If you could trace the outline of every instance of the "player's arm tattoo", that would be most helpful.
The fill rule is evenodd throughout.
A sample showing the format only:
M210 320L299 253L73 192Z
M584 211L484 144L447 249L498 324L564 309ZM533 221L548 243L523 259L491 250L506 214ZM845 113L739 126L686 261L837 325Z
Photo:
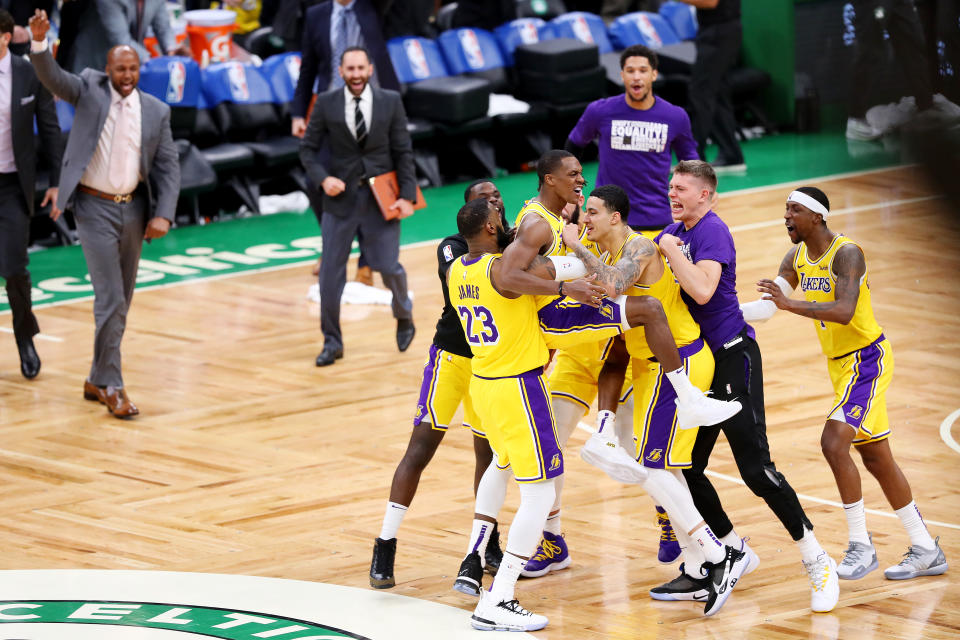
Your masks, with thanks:
M657 253L657 248L649 239L641 237L632 239L624 246L621 257L616 264L611 266L605 265L587 249L581 246L575 248L576 256L583 261L588 271L596 274L598 284L606 285L614 290L615 295L620 295L636 282L651 258Z
M538 254L533 259L530 265L526 270L527 272L549 280L555 280L556 276L556 265L548 258Z
M800 315L824 322L832 322L840 324L848 324L854 315L859 297L860 282L866 272L865 260L862 251L855 245L849 244L839 249L833 260L832 269L836 280L834 294L834 301L824 303L808 302L794 302L791 310Z

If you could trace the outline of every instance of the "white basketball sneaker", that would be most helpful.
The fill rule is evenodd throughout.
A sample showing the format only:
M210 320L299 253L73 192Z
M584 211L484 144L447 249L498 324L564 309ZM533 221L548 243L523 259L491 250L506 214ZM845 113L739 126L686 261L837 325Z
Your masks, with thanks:
M746 554L747 563L743 573L744 576L756 570L760 563L760 558L747 543L748 538L744 537L742 541L741 551Z
M475 629L493 631L534 631L542 629L547 625L548 620L545 616L534 614L523 608L516 599L505 601L494 602L490 592L481 589L480 598L471 619L471 626Z
M589 464L602 470L610 477L616 481L626 484L641 484L647 480L647 472L619 443L614 435L609 436L604 432L595 432L587 441L580 450L581 458Z
M723 401L711 398L701 393L688 402L681 402L676 399L677 409L677 424L680 429L690 429L702 426L711 426L727 420L741 411L743 405L738 401Z
M941 575L947 571L948 565L943 552L939 545L939 537L937 537L933 549L926 549L917 545L910 546L900 563L886 569L884 574L887 579L894 580L903 580L923 576Z
M839 600L839 581L837 573L837 566L834 560L828 556L825 552L821 552L816 559L810 562L802 562L809 575L811 587L811 610L815 612L828 612L833 610Z

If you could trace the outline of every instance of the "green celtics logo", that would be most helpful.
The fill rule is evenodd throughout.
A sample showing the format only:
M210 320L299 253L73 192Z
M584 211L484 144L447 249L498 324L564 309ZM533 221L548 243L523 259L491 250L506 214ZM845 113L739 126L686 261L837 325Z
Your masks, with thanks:
M217 608L152 603L32 600L18 602L0 601L0 624L19 623L57 623L113 625L171 630L226 640L245 640L251 638L269 638L281 640L334 640L346 638L358 640L370 640L363 636L320 624L251 612Z

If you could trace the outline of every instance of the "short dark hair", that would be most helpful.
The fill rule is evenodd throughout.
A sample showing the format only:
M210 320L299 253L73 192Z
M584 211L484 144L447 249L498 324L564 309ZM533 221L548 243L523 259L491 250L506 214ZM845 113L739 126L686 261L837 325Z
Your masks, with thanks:
M637 44L630 46L622 51L620 57L620 67L622 71L625 66L627 59L631 57L646 57L652 69L657 71L658 67L658 57L655 51L646 46Z
M702 160L683 160L678 163L674 169L674 174L689 175L704 181L711 193L715 193L717 189L718 181L716 173L711 164Z
M15 24L12 16L6 9L0 9L0 33L6 33L13 34Z
M556 149L546 151L541 155L537 162L538 186L542 187L546 175L555 172L562 164L564 159L568 157L575 157L574 154L564 150Z
M630 203L629 198L625 191L617 185L612 184L608 184L597 187L591 192L590 197L595 197L603 201L606 208L611 212L619 212L625 223L630 210Z
M481 178L475 180L468 185L464 193L464 202L468 202L473 199L471 196L472 191L478 186L485 183L489 183L493 184L491 179L487 178Z
M823 191L816 187L808 186L802 186L794 190L805 194L813 198L819 202L829 211L830 209L829 199Z
M458 212L457 217L457 225L459 233L465 238L469 239L476 236L480 233L487 221L489 213L490 204L486 198L475 198L466 203Z
M359 51L364 53L367 59L368 63L372 63L372 59L369 51L365 47L359 46L350 46L345 49L341 55L339 65L343 67L343 61L346 54L352 52Z

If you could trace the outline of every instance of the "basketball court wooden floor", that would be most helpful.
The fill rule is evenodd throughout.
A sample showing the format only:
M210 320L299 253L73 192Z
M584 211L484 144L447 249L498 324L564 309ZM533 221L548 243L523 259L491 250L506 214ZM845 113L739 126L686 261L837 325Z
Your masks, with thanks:
M44 335L60 340L38 340L44 371L31 383L18 376L13 337L0 332L0 506L0 569L149 569L270 576L363 587L393 471L408 440L425 355L442 304L432 245L402 251L415 299L416 338L408 353L398 354L388 307L344 307L345 359L321 370L312 364L320 346L316 304L307 301L308 266L137 293L124 345L126 385L143 413L134 421L120 422L80 396L91 353L93 326L90 301L40 310ZM656 563L657 534L651 500L637 488L618 486L581 461L576 452L588 434L577 431L568 448L563 520L574 563L570 569L517 586L521 602L551 619L541 638L934 638L960 635L960 472L960 450L949 430L960 404L960 232L954 204L936 197L911 167L817 181L832 199L831 228L859 240L866 252L876 313L895 349L896 374L889 398L893 448L927 521L954 566L945 576L891 583L878 570L858 582L842 582L840 602L833 614L810 614L808 582L794 544L764 504L741 485L726 443L719 444L711 462L712 477L740 534L748 537L762 561L715 618L704 620L697 604L653 602L647 589L674 577L678 568ZM796 489L823 545L838 560L846 544L846 525L831 474L819 451L819 434L832 394L811 322L782 312L757 329L765 361L768 435L776 463ZM399 535L395 593L461 607L465 626L474 602L451 590L472 519L472 451L468 432L453 429L426 473ZM739 252L739 287L742 299L755 299L754 281L773 274L790 245L780 218L791 184L723 196L717 209L732 227ZM875 482L862 470L867 513L882 568L898 562L909 542ZM502 520L509 525L518 495L512 487Z

